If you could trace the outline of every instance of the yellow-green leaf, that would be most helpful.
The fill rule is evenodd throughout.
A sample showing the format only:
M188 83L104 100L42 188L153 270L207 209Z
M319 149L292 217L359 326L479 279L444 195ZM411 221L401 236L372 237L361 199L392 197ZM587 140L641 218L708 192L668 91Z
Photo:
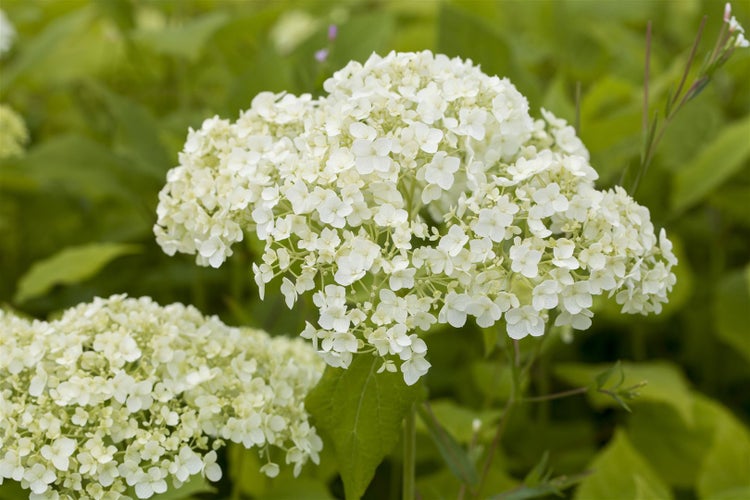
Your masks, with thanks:
M44 295L54 286L60 284L72 284L81 282L95 275L107 264L118 257L139 252L140 246L130 244L108 243L95 243L76 247L69 247L46 259L36 262L19 281L18 288L14 297L14 301L20 303Z
M660 499L671 499L672 495L669 489L654 472L643 457L633 447L625 431L619 428L610 442L594 459L589 468L594 472L584 479L576 491L574 498L578 500L609 499L627 500Z
M637 390L638 396L631 402L636 405L640 401L662 402L673 406L687 424L692 422L692 410L690 393L687 382L679 369L670 363L662 361L637 363L622 362L622 368L626 377L620 387L624 389L646 381L646 385ZM588 386L592 384L598 374L607 369L611 365L601 364L562 363L554 368L555 375L573 386ZM596 407L617 406L616 400L606 395L590 390L588 394L592 404Z
M750 117L738 122L726 128L692 161L675 174L672 196L672 207L675 212L681 212L696 203L746 165L750 152Z
M750 265L743 269L732 272L719 281L715 295L714 308L714 317L716 332L721 339L750 361L750 330L748 326L750 322Z

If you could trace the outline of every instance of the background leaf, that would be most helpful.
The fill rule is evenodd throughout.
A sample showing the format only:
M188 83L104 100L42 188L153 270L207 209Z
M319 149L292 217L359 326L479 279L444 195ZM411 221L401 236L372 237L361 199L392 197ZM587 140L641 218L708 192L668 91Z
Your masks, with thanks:
M93 276L111 261L121 256L140 252L140 247L129 244L107 243L95 243L78 247L67 248L48 258L33 265L21 279L14 300L20 303L43 295L57 284L71 284L83 281Z
M624 430L618 429L611 441L591 463L589 468L594 472L583 480L576 491L574 498L580 500L615 498L619 500L641 500L645 498L664 499L672 498L672 494L668 488L658 477L643 458L632 446Z
M743 269L735 271L725 276L717 285L714 307L714 315L717 335L743 356L750 362L750 264Z
M674 211L679 212L687 209L728 179L740 169L747 165L747 161L750 155L750 116L738 122L728 126L692 161L675 174L672 196L672 207Z
M623 362L622 366L625 376L620 388L627 388L645 381L646 385L638 389L639 396L631 402L636 405L641 401L653 401L666 403L674 407L680 416L688 423L692 422L692 412L690 392L685 377L674 365L663 361L653 362L635 363ZM573 363L566 363L555 366L555 375L574 386L588 386L600 372L608 368L608 365L588 365ZM606 395L590 391L588 394L593 404L598 407L609 406L615 406L616 402ZM616 372L612 377L620 379Z

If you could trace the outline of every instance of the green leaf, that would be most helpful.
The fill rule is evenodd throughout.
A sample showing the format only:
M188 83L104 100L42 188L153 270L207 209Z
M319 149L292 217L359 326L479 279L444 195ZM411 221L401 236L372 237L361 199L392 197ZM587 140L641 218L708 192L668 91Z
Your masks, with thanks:
M622 368L626 377L619 386L626 388L634 386L643 382L648 383L638 390L640 396L632 402L637 405L640 401L662 402L673 406L684 420L688 423L692 422L691 397L687 382L681 371L672 364L662 361L635 363L622 362ZM573 363L561 363L554 368L555 375L573 386L590 386L600 372L609 368L609 365L596 365ZM590 390L588 396L595 407L614 406L618 403L610 397Z
M29 43L24 46L18 57L13 60L10 65L3 69L0 81L0 92L4 92L14 81L28 71L46 65L42 64L57 47L64 46L68 38L83 30L93 19L93 11L89 8L80 8L50 21L43 31L30 39Z
M206 14L192 18L180 25L168 27L160 30L139 33L135 38L159 53L170 56L181 57L193 62L199 58L208 40L223 26L231 19L227 11L217 10Z
M698 202L746 165L747 160L750 156L750 118L746 118L725 128L695 159L675 174L672 195L672 209L676 212L681 212Z
M141 248L136 245L112 243L96 243L77 247L69 247L50 257L34 264L24 276L20 279L14 301L20 303L44 295L54 286L58 284L72 284L81 282L95 275L107 264L118 257L139 252Z
M475 466L469 458L466 451L456 440L440 423L430 409L424 405L420 405L418 411L422 422L427 429L429 434L448 467L462 482L473 487L478 483L479 479Z
M430 401L430 408L435 417L448 433L460 443L467 444L471 442L474 435L473 424L476 419L480 422L482 430L494 432L493 428L502 413L499 409L477 411L460 405L452 399L439 399ZM421 430L418 422L418 431Z
M624 430L618 429L610 442L594 459L590 465L593 473L582 481L575 494L574 499L581 500L615 498L619 500L666 499L672 498L672 494L668 488L654 472L645 460L633 447Z
M714 304L714 318L717 335L750 362L750 331L747 327L750 323L750 264L743 269L732 272L721 279L717 285Z
M118 147L122 152L123 156L131 158L144 172L159 180L163 181L167 171L172 165L169 154L160 139L160 126L149 110L134 100L119 95L111 91L102 85L93 85L94 89L104 100L114 121L116 128Z
M538 485L532 486L521 486L510 491L490 497L490 500L524 500L536 498L548 497L551 495L562 496L563 491L583 481L591 473L582 473L573 475L564 475L549 479ZM641 499L646 497L637 497Z
M215 493L215 489L210 484L201 474L197 474L190 477L187 482L178 488L171 487L164 493L155 495L151 497L154 500L180 500L189 498L196 494L207 493Z
M316 428L328 435L333 444L345 490L347 499L356 499L362 496L373 477L377 466L399 441L403 419L420 394L420 385L406 386L400 373L376 373L381 361L377 357L360 354L355 357L348 369L327 367L321 380L308 396L306 402L307 410L316 418Z
M91 199L111 202L113 197L133 201L132 198L142 186L135 186L141 181L127 162L115 155L103 145L86 137L75 135L59 135L39 145L18 161L18 168L26 170L30 178L36 180L40 185L55 189L61 188L77 195Z
M750 489L750 431L737 420L731 413L721 406L715 403L706 410L714 413L716 421L716 429L711 447L706 454L701 471L697 479L697 490L700 497L709 500L728 499L746 499Z
M716 423L714 416L705 410L706 403L702 399L694 395L692 405L693 421L692 425L687 424L673 408L663 403L644 403L628 418L628 434L633 445L648 461L661 478L670 485L684 489L693 489L705 456L711 444Z

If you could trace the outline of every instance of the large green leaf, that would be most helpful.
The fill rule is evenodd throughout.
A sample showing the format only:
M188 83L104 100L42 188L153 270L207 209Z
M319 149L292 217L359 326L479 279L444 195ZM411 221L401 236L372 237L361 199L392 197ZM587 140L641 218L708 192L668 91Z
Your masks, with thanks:
M716 426L712 445L706 454L701 471L697 479L697 489L701 498L708 500L742 500L750 498L750 431L744 426L728 411L717 403L708 402L705 406L705 412L713 413Z
M360 354L355 357L348 369L327 368L321 380L307 398L306 406L315 419L317 428L328 435L333 444L344 485L347 499L356 499L362 496L373 477L377 466L392 449L400 437L402 420L420 394L420 385L406 386L400 373L376 373L381 361L377 357Z
M633 363L623 362L621 367L624 371L625 378L621 385L622 388L632 387L643 382L647 383L637 391L639 396L632 402L636 404L640 401L662 402L673 406L685 422L692 423L692 413L690 392L684 376L678 368L668 362L658 361L654 362ZM554 367L555 375L570 384L576 386L591 386L596 376L609 367L608 365L595 365L576 363L562 363ZM609 396L590 390L588 394L593 405L597 407L616 406L617 402Z
M714 320L718 336L743 356L750 361L750 318L750 264L744 269L732 272L724 277L717 285L714 306Z
M645 403L639 406L630 417L628 423L628 434L634 446L648 461L661 478L670 485L684 489L692 489L695 485L696 478L702 466L705 455L711 444L716 423L714 415L706 411L704 402L694 396L692 405L693 415L692 425L686 423L674 409L667 405L659 403Z
M618 429L611 441L590 464L590 469L594 472L582 481L575 494L574 499L579 500L607 499L630 500L657 499L671 499L672 495L669 489L654 472L645 460L633 447L625 431Z
M67 248L48 258L34 264L24 276L20 279L14 300L19 303L44 295L55 285L79 283L95 275L107 264L118 257L138 252L140 248L136 245L113 243L96 243L87 245Z
M681 212L699 201L746 165L750 154L750 116L727 127L691 162L686 165L675 174L672 196L672 207L675 212Z

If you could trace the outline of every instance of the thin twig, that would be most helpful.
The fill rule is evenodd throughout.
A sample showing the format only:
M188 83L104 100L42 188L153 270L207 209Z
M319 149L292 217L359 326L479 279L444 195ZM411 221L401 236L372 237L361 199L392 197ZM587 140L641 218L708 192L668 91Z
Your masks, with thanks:
M529 397L523 398L522 402L540 402L564 398L575 395L582 394L587 392L589 388L587 387L580 387L568 390L550 394L539 396Z

